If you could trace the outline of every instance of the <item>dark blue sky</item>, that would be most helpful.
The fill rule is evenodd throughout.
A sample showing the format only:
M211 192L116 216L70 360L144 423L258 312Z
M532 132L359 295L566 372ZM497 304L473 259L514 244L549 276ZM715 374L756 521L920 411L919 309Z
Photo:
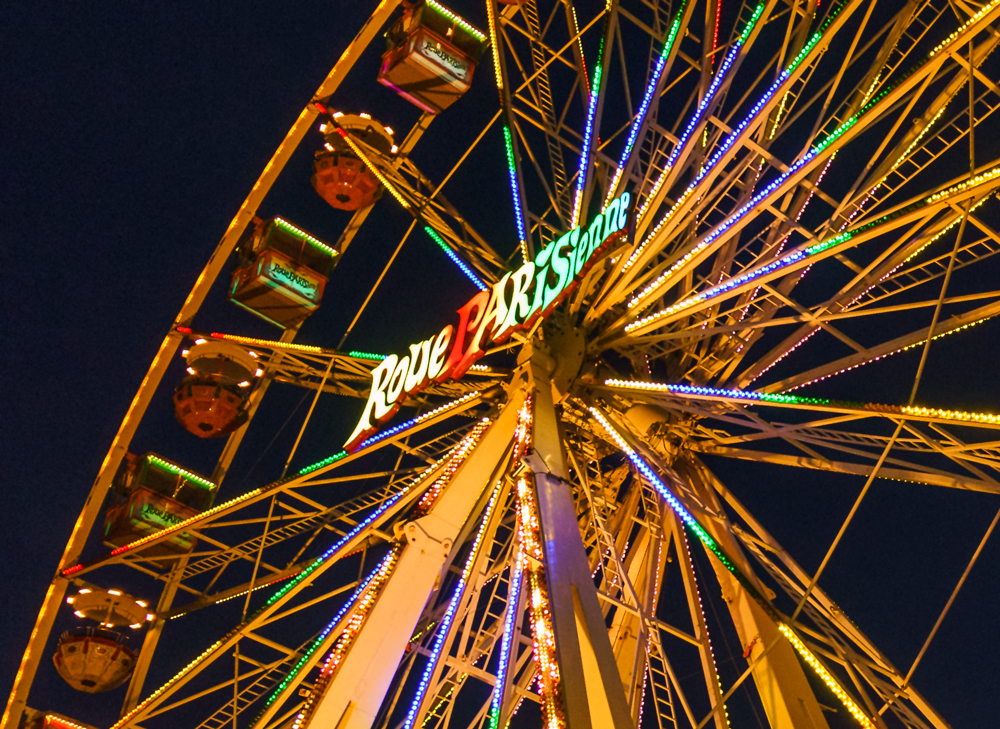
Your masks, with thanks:
M0 209L6 380L3 390L3 577L9 593L0 638L0 689L7 690L59 555L108 446L155 350L212 249L277 144L363 20L369 3L303 1L288 3L7 3L0 13L0 65L3 69L0 160ZM906 670L997 506L995 498L881 481L824 583L873 640ZM913 681L955 726L984 727L995 724L1000 564L1000 546L990 543ZM413 237L391 270L376 301L346 344L366 351L393 351L434 332L471 293L470 285L426 239ZM860 484L833 477L719 464L720 475L748 481L747 501L786 521L772 530L809 566L817 563ZM322 311L304 327L301 341L333 347L337 342L408 224L407 214L384 201L333 275ZM475 159L483 178L445 191L476 225L506 255L514 244L501 141L489 136ZM471 93L432 126L414 159L435 179L440 179L496 108L485 74ZM311 134L260 212L283 215L321 237L334 241L348 218L322 202L307 184L315 133ZM378 52L366 54L334 100L334 108L368 112L400 131L417 119L417 110L375 82ZM210 472L218 444L196 443L173 424L168 399L151 408L151 427L133 447L170 455L203 472ZM330 406L323 427L302 445L302 465L337 449L361 403ZM198 326L268 336L274 332L230 307L216 289ZM276 451L285 454L294 434L279 429L302 397L295 392L276 397L257 446L262 451L278 430ZM229 496L267 481L276 466L246 457L233 468ZM482 3L454 1L452 7L483 27ZM930 377L947 377L944 361L934 361ZM52 705L34 705L74 714L51 694ZM983 327L982 337L995 343L998 329ZM39 673L54 673L46 654ZM980 376L996 379L990 364ZM117 707L122 691L108 700Z

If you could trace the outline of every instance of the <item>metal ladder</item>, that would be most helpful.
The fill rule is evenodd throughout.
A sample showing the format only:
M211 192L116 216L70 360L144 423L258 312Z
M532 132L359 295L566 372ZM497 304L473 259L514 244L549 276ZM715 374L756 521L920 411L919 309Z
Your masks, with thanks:
M528 25L531 41L532 61L537 74L535 86L540 103L553 178L555 198L561 212L565 215L569 213L566 169L558 136L557 119L555 112L547 68L538 72L546 63L545 54L540 35L540 29L536 1L529 0L521 6Z

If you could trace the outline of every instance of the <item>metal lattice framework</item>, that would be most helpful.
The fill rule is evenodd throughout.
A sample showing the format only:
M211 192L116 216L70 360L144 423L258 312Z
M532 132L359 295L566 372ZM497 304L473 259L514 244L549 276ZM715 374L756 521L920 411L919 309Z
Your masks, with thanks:
M910 681L928 643L908 670L896 666L821 587L821 576L876 478L996 494L1000 416L917 404L928 350L1000 314L1000 290L982 290L1000 241L1000 158L974 131L1000 107L998 3L761 0L721 6L719 1L487 2L489 47L470 95L497 109L468 150L450 148L425 113L391 156L352 140L393 194L356 213L336 244L342 253L378 206L401 205L422 228L487 287L626 191L634 204L629 228L548 319L497 347L462 379L436 384L405 404L416 409L361 444L242 494L225 492L225 476L269 386L306 388L320 395L365 398L380 355L340 351L344 341L298 344L296 327L273 341L212 332L202 304L282 167L318 120L327 119L339 85L398 10L393 0L382 1L298 118L226 232L169 331L104 461L38 617L5 713L5 728L42 709L29 699L68 588L93 586L123 575L161 593L116 728L184 725L223 728L528 726L726 728L734 700L774 727L828 726L823 709L868 728L949 726ZM108 554L95 525L114 475L182 343L199 336L253 345L266 375L252 396L249 423L227 439L213 476L225 493L209 511ZM803 567L746 505L738 482L724 484L708 464L750 461L781 473L850 474L863 486L819 566ZM506 152L518 241L487 240L442 192L447 185L473 184L480 172L469 160L478 145L500 145ZM836 393L836 376L889 357L911 394L906 402L870 403L820 396L819 381ZM146 680L175 624L211 638L160 687ZM708 631L720 621L743 650L738 680L722 682ZM409 157L418 144L437 144L453 168L433 181ZM155 556L150 549L182 529L198 537L197 550L181 558ZM239 621L220 626L217 605L236 598L245 605Z

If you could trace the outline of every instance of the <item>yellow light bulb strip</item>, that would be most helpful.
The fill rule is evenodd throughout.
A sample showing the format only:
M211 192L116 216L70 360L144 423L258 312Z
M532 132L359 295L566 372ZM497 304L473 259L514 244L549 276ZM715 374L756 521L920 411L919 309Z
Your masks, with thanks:
M486 39L485 34L451 11L433 0L425 0L427 5L446 17L454 23L468 32L481 42Z
M348 132L342 128L335 129L339 134L376 177L397 201L406 209L411 208L410 204L387 178L381 172L353 140Z
M965 191L986 182L996 179L1000 176L1000 165L970 178L938 192L926 198L925 202L929 204Z
M58 716L50 715L46 715L45 719L49 725L57 728L58 729L87 729L86 727Z
M979 21L982 17L996 8L1000 4L1000 0L994 0L983 7L973 15L961 26L933 49L929 55L931 58L952 42L960 35L972 25Z
M779 630L789 641L796 650L820 678L833 692L849 712L864 729L875 729L875 725L863 711L841 687L839 683L829 672L788 625L778 621L777 626Z
M288 343L272 340L267 340L239 335L218 332L198 333L187 327L177 327L178 332L188 335L236 342L244 345L321 354L322 353L333 353L333 350L326 350L317 346Z
M338 252L330 246L285 220L279 217L275 217L274 220L278 225L294 235L305 240L314 246L334 257Z
M216 489L217 485L206 479L153 455L149 455L148 458L150 462L170 472L210 489Z
M496 33L496 21L493 6L493 0L486 0L491 47L494 65L495 77L498 91L502 92L504 87L501 70L499 51L498 37Z
M866 729L874 729L874 725L829 672L812 654L791 628L785 624L781 615L761 594L753 582L749 580L709 533L680 501L640 454L634 450L602 413L592 406L590 412L610 438L633 463L643 479L653 487L685 525L736 579L746 592L747 596L754 600L788 639L827 685L831 688L855 719Z
M114 556L141 546L157 538L180 531L194 523L243 501L247 500L264 493L267 487L259 487L173 525L135 541L112 550L110 555ZM76 566L82 568L82 564Z

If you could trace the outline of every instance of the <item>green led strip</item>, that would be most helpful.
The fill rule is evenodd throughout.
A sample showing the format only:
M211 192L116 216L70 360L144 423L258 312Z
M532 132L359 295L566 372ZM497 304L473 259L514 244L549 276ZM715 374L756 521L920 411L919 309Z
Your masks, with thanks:
M470 33L481 42L486 40L485 34L451 11L433 0L425 0L427 5L454 22L457 25Z
M183 477L188 480L193 481L205 487L213 490L217 488L216 484L153 455L146 456L150 463L170 472Z
M325 459L304 468L297 472L296 476L300 476L305 475L342 459L349 454L343 450Z
M875 725L801 640L794 629L786 623L783 617L759 591L738 566L731 561L725 551L698 522L639 453L634 450L596 408L591 407L590 412L637 468L644 480L653 487L677 515L684 526L709 550L714 554L771 620L827 686L832 690L848 711L864 729L875 729Z
M320 249L332 256L335 256L339 253L334 249L321 241L284 220L276 216L273 221L284 230Z

